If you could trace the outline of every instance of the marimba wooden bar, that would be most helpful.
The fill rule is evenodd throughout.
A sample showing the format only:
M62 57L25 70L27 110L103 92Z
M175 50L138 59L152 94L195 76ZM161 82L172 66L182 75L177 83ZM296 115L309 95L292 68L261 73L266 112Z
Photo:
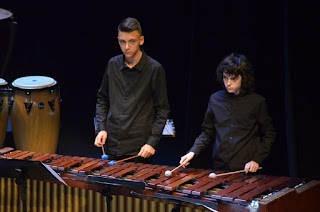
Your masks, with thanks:
M0 150L0 160L7 160L14 159L23 160L40 161L55 170L70 187L54 183L28 180L28 208L32 211L46 211L46 208L59 208L63 211L98 211L106 210L106 199L102 196L107 186L89 179L101 180L112 179L117 182L117 186L108 187L114 199L110 202L112 211L138 211L165 212L174 209L174 204L183 206L181 210L186 212L197 211L273 211L317 211L319 207L317 201L320 197L320 182L281 176L269 176L258 174L245 174L241 173L223 176L213 179L209 177L210 170L188 168L175 170L170 177L165 177L164 172L173 168L168 166L126 162L119 162L112 166L108 166L108 161L92 158L40 153L16 150L7 147ZM13 207L17 209L11 211L22 211L16 186L11 179L1 178L0 191L0 211L10 211ZM123 182L142 182L146 185L144 190L128 187ZM39 199L43 191L50 200L43 201ZM218 174L222 171L214 171ZM71 205L76 203L79 205Z

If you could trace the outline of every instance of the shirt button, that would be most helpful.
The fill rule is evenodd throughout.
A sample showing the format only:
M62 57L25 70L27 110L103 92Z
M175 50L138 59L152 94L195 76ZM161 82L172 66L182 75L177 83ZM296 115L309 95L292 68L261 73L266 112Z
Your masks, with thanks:
M231 140L232 140L233 137L228 138Z

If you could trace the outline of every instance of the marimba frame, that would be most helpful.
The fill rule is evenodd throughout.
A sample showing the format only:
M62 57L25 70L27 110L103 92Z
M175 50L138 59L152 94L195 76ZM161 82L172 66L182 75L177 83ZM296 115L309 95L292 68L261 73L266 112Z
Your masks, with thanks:
M174 202L178 209L183 202L194 200L194 204L210 205L214 209L219 209L219 211L230 210L243 210L259 200L259 204L262 208L267 208L272 204L264 199L256 200L252 198L265 192L276 192L285 188L296 190L293 186L304 183L302 179L259 175L252 175L238 174L227 176L222 176L213 180L208 178L208 174L213 170L190 169L174 172L170 178L164 176L164 172L173 167L147 164L138 164L130 162L126 163L125 162L119 163L114 166L108 166L106 161L99 159L73 156L65 156L54 154L42 154L16 150L2 149L0 152L6 159L15 158L32 160L36 159L49 165L57 171L61 176L70 186L94 190L104 194L109 198L113 194L121 194L148 199L148 198L167 199ZM135 179L139 179L139 183L144 182L146 186L144 190L126 186L121 183L134 181ZM100 186L103 184L97 179L114 179L115 184L108 182L106 186ZM319 182L316 181L315 188L319 188ZM286 195L278 197L283 200ZM220 191L214 190L220 187ZM272 200L274 202L278 201Z

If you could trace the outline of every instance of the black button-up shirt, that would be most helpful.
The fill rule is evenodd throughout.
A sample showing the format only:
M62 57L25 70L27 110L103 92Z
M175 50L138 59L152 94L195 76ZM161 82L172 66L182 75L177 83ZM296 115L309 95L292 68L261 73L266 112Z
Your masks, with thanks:
M156 148L162 135L163 128L170 111L167 96L166 77L164 68L155 60L148 56L142 50L143 54L137 65L131 69L124 64L124 55L119 55L110 59L103 77L102 83L97 95L96 115L98 131L104 130L108 132L108 137L106 143L106 153L117 156L126 155L136 155L144 144L148 144Z
M232 171L244 169L244 165L252 160L260 164L266 158L270 151L276 136L271 117L269 115L266 103L264 98L256 93L252 93L245 95L240 94L236 96L227 92L226 90L222 90L211 95L208 106L202 126L202 132L196 140L193 146L190 150L197 155L213 141L213 150L214 168Z

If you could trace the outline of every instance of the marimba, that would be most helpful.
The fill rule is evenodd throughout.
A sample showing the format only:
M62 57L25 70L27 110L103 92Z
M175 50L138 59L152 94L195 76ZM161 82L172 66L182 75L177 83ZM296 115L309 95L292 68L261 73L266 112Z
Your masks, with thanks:
M13 159L18 160L39 161L49 166L56 171L69 186L83 189L92 190L107 195L120 195L148 200L154 200L172 203L178 206L169 210L180 211L180 205L199 205L206 211L285 211L317 211L319 207L316 200L320 197L320 181L305 181L304 179L281 176L270 176L258 174L236 174L223 176L213 179L208 177L213 170L197 169L192 168L180 169L173 173L171 177L165 177L164 172L173 168L165 165L157 165L128 162L120 162L113 166L109 166L107 160L92 158L43 153L15 150L13 148L7 147L0 150L0 160L7 160ZM217 174L222 172L216 171ZM158 209L155 211L162 211Z

